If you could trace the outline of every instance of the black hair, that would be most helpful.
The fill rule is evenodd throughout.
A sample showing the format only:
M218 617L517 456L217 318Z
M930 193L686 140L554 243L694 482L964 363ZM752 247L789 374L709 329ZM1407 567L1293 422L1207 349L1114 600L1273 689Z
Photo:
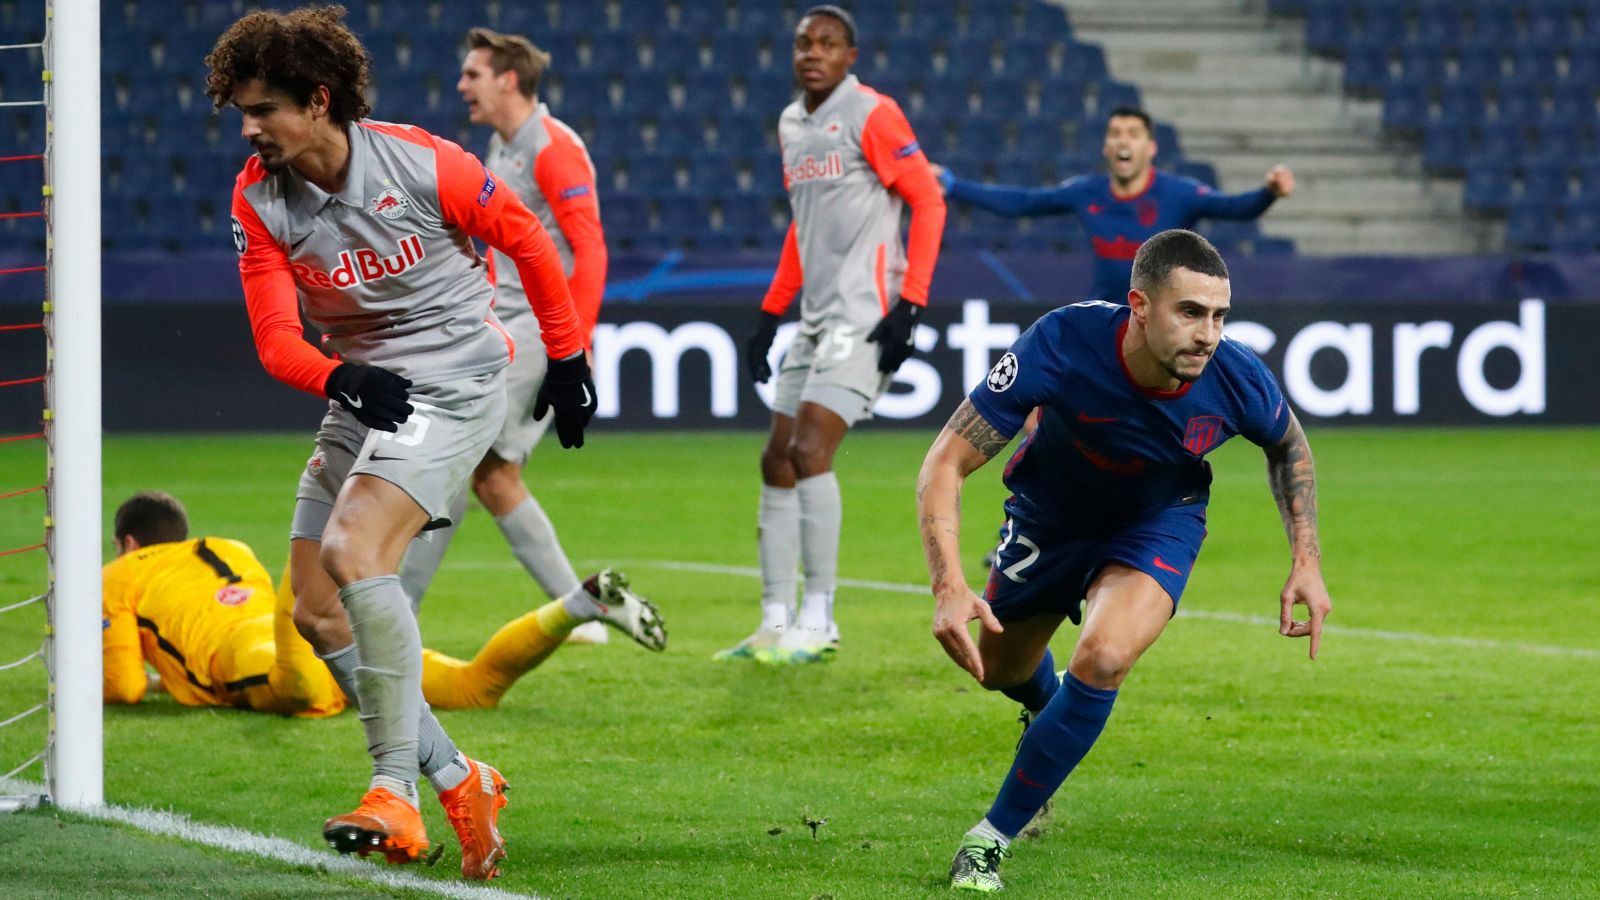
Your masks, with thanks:
M175 497L160 491L143 491L134 495L120 505L114 516L114 537L119 541L131 535L142 546L186 540L188 535L188 521L184 507Z
M1192 231L1181 229L1171 229L1159 233L1145 241L1140 247L1134 259L1131 282L1132 287L1149 294L1159 285L1165 282L1174 268L1183 268L1202 274L1228 280L1229 274L1226 265L1219 252L1206 238Z
M1113 118L1124 117L1131 117L1141 120L1149 134L1154 135L1152 119L1148 113L1142 109L1137 107L1124 105L1117 107L1110 111L1106 118L1107 123Z
M853 17L841 7L831 4L822 4L810 8L801 17L802 21L806 18L818 15L829 16L839 21L843 26L847 36L848 46L853 47L857 46L857 28Z

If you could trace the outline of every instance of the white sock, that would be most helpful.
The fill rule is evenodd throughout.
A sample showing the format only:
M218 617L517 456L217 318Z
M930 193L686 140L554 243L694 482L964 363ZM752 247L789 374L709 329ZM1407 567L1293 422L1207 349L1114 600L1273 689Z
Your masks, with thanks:
M1002 848L1007 847L1012 839L1000 832L985 818L972 828L967 833L987 840L998 842Z
M550 598L564 598L579 582L578 577L564 553L550 519L535 498L530 495L511 511L495 520L516 557Z
M446 764L435 771L426 775L430 784L436 792L441 793L457 786L463 782L470 773L469 762L458 750Z
M415 785L400 779L384 775L374 775L369 785L369 790L381 787L389 790L396 795L407 801L413 808L419 808L419 799Z
M800 508L796 489L763 485L758 515L758 545L762 582L763 627L792 621L796 592L796 571L799 559L800 535Z
M340 601L346 609L361 663L354 673L363 725L376 776L387 776L403 784L414 784L419 774L419 721L423 705L421 644L416 617L398 575L384 575L351 583L339 590Z
M800 610L795 624L801 628L822 631L828 630L832 623L833 595L832 591L822 592L813 592L808 590L804 594Z
M762 600L762 613L761 630L782 630L793 624L793 617L796 611L790 602L772 601Z
M575 619L586 622L596 619L602 615L602 610L593 597L587 590L584 585L580 583L560 598L566 612Z
M449 512L451 524L443 528L422 532L409 543L401 565L400 574L402 585L411 601L414 613L419 610L423 598L438 570L456 531L463 520L468 503L469 488L464 485L460 492L452 501Z
M836 586L842 512L842 503L839 485L835 472L830 471L798 480L796 486L800 515L800 543L806 593L832 593Z

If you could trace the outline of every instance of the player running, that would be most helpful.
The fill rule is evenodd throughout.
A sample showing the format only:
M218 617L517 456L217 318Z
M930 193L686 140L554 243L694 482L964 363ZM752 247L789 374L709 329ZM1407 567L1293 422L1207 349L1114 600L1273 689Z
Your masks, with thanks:
M103 568L103 696L107 703L138 704L151 684L144 664L155 667L158 686L182 705L231 707L303 717L336 716L348 703L331 672L294 628L288 577L275 593L267 572L247 544L213 536L190 540L187 515L177 499L159 492L141 492L121 504L114 518L114 542L119 556ZM562 630L554 625L566 616L558 599L499 628L470 662L423 649L422 695L433 708L495 708L507 690L562 645ZM624 609L624 597L603 592L607 579L592 576L583 586L612 609Z
M582 139L536 99L537 88L551 57L524 37L474 27L467 35L468 48L456 86L474 123L493 127L486 164L537 216L559 252L586 345L590 342L603 294L608 258L601 226L594 168ZM519 561L550 598L566 601L572 622L561 623L575 640L604 644L609 634L599 619L603 611L580 585L579 579L560 544L549 518L523 482L522 467L551 420L533 418L531 407L545 373L545 357L536 353L519 354L507 369L507 417L491 448L472 473L471 489L493 518ZM467 506L465 489L451 505L451 525L425 533L408 551L400 573L407 592L418 604L430 584ZM500 254L495 260L496 315L519 346L537 346L540 336L539 320L529 309L520 275L514 263ZM607 587L625 595L640 614L639 627L622 629L651 650L663 650L665 633L654 606L630 591L621 573L606 572Z
M369 55L342 21L342 6L250 13L230 26L209 56L207 92L217 109L230 104L243 113L242 134L256 152L238 177L233 194L233 233L257 351L269 375L331 401L297 492L290 557L297 625L349 695L358 697L373 767L371 786L354 812L327 819L323 836L341 852L381 851L390 862L415 862L428 845L414 787L420 770L434 784L462 843L464 876L492 878L506 850L495 826L506 782L493 768L461 755L422 701L420 636L412 607L396 573L406 545L425 528L449 523L449 508L505 420L504 370L515 349L491 309L493 290L472 236L504 252L521 271L550 362L534 413L551 409L562 446L580 446L595 403L579 325L557 251L534 215L469 153L416 127L365 120ZM301 313L320 333L331 360L301 340Z
M963 201L1006 217L1075 214L1090 236L1095 262L1090 298L1119 304L1126 302L1134 256L1141 244L1155 233L1174 228L1192 229L1202 218L1253 220L1262 215L1278 198L1290 196L1295 187L1294 175L1287 166L1277 165L1267 173L1262 188L1239 194L1220 194L1194 179L1158 171L1151 165L1158 151L1149 114L1140 109L1120 106L1109 113L1103 149L1109 175L1088 174L1070 178L1053 187L1033 188L989 184L958 178L941 166L933 167L947 198Z
M1135 258L1129 307L1092 301L1056 309L1033 324L961 403L928 452L917 482L919 521L935 599L934 634L950 657L983 685L1023 704L1027 728L993 806L963 839L951 867L951 887L986 892L1001 890L999 865L1017 834L1049 799L1099 736L1124 678L1173 616L1205 536L1210 467L1203 456L1238 433L1265 449L1269 481L1291 544L1291 569L1280 599L1280 635L1309 638L1314 660L1331 602L1321 574L1314 470L1310 449L1271 372L1245 346L1221 336L1231 297L1227 268L1215 248L1194 232L1173 229L1146 240ZM1020 444L1005 468L1007 534L982 599L970 591L959 566L959 497L964 480L1000 452L1035 406L1045 409L1038 429ZM1066 618L1083 627L1063 679L1057 677L1048 641ZM966 626L973 618L983 623L975 646ZM1308 621L1293 620L1295 605L1307 606Z
M848 12L826 4L806 11L794 32L793 69L803 95L784 110L778 122L786 185L793 213L777 272L762 304L759 325L746 344L746 366L756 383L772 377L768 356L781 318L798 292L802 292L800 329L779 365L769 439L761 457L763 483L758 524L763 587L761 624L754 634L716 658L757 658L778 663L819 661L835 652L840 637L833 615L841 516L840 490L831 462L850 425L866 417L900 365L914 353L913 336L929 290L945 217L945 204L910 125L894 100L859 83L849 70L857 60L856 27ZM803 562L806 589L797 615L795 611L796 562ZM908 249L902 251L899 230L903 206L911 207Z

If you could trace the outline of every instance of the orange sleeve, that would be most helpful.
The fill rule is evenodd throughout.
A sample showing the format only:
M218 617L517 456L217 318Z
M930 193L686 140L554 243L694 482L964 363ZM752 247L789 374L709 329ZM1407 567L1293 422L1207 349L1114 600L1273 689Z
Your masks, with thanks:
M497 178L475 157L450 141L433 138L437 166L439 202L444 218L503 253L517 266L528 300L539 321L547 355L561 360L583 351L584 340L557 249L535 215L509 190L502 189Z
M328 376L339 364L305 341L299 312L298 295L287 254L274 240L242 192L253 169L247 168L236 184L232 202L232 215L239 228L236 238L240 275L257 353L265 369L272 377L290 386L318 396L325 396L324 385Z
M103 616L102 652L103 656L103 698L106 703L136 704L141 700L148 686L148 678L144 666L130 585L124 573L125 567L114 562L104 567L102 604Z
M593 171L580 146L557 131L555 141L542 151L535 162L534 177L573 253L573 273L568 281L586 346L590 341L597 319L604 289L608 262L608 254L603 235Z
M761 305L761 309L765 312L780 316L784 314L803 285L803 271L799 257L795 223L791 222L786 234L777 270Z
M941 241L946 215L944 198L915 136L901 109L890 97L880 95L880 101L864 123L862 137L863 153L883 184L900 195L911 209L911 220L907 242L907 268L900 293L906 300L925 306Z

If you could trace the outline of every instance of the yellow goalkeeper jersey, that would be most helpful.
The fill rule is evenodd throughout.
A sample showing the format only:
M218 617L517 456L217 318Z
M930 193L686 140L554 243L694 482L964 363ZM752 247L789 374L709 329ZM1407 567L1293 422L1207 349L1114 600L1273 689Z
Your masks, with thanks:
M156 544L122 555L103 568L104 697L109 702L134 703L144 695L148 682L143 662L149 661L161 676L163 686L178 702L188 705L227 705L218 695L252 686L247 684L218 684L213 673L213 659L241 623L273 613L275 600L270 576L246 544L225 538L207 537L184 541Z

